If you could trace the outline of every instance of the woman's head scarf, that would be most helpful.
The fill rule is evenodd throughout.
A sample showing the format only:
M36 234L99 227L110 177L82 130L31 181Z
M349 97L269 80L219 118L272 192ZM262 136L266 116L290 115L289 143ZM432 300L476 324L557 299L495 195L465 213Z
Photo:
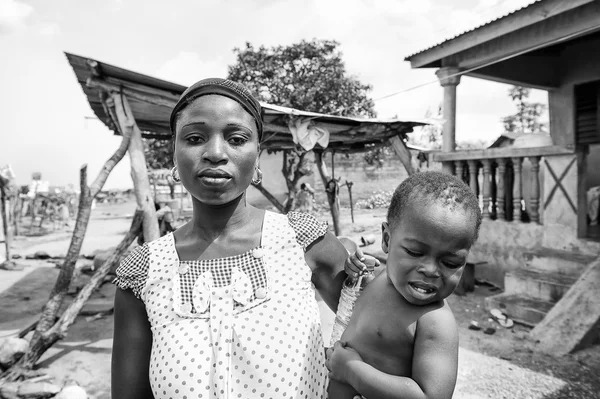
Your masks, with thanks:
M237 102L252 116L256 123L258 132L259 142L261 141L263 133L262 110L260 103L251 93L246 87L241 84L226 79L216 78L208 78L200 81L191 86L183 93L173 109L170 118L170 128L173 135L175 135L175 124L177 114L198 97L206 95L221 95L229 98Z

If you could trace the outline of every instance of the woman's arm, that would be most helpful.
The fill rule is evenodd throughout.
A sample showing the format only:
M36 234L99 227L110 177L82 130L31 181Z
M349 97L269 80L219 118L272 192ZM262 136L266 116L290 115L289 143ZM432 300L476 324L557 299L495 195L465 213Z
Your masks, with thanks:
M115 297L114 332L112 355L111 385L112 399L153 399L149 378L149 366L152 343L152 337L150 325L144 304L141 300L137 299L131 290L125 290L117 288Z
M328 232L326 234L318 238L314 241L306 248L305 259L312 271L312 281L320 295L331 310L336 313L343 282L347 276L344 270L344 266L348 257L348 253L344 246L332 233Z

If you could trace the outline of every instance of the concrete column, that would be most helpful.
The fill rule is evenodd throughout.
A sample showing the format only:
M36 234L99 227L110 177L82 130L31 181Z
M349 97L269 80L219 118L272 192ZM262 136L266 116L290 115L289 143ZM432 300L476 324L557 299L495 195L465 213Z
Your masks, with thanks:
M460 81L460 75L454 76L460 72L460 69L455 67L444 67L439 69L436 73L440 81L441 86L444 88L443 111L444 124L443 129L443 137L442 152L454 152L456 146L455 139L456 117L456 88ZM452 173L451 165L447 163L444 163L443 170L448 173Z

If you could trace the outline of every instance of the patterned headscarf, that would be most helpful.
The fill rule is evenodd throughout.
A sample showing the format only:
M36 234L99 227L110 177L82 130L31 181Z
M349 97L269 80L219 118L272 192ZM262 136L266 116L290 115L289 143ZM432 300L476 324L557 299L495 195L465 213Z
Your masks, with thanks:
M229 98L239 103L252 116L256 123L259 137L259 142L262 138L263 133L262 110L259 102L246 87L241 84L226 79L216 78L208 78L198 82L186 89L171 112L170 121L171 134L175 135L175 127L176 115L195 99L201 96L208 95L221 95Z

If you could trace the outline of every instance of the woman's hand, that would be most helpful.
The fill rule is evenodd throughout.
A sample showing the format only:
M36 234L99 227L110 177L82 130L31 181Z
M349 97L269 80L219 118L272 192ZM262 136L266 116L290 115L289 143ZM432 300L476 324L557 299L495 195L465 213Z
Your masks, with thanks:
M362 273L369 271L373 271L376 266L377 268L380 264L379 260L369 255L365 255L358 247L355 252L349 255L345 262L344 269L345 273L353 278L357 277Z
M352 363L359 362L363 362L361 356L345 342L341 341L337 341L332 348L327 348L326 353L326 366L330 372L329 375L330 378L344 383L349 384L349 368Z

